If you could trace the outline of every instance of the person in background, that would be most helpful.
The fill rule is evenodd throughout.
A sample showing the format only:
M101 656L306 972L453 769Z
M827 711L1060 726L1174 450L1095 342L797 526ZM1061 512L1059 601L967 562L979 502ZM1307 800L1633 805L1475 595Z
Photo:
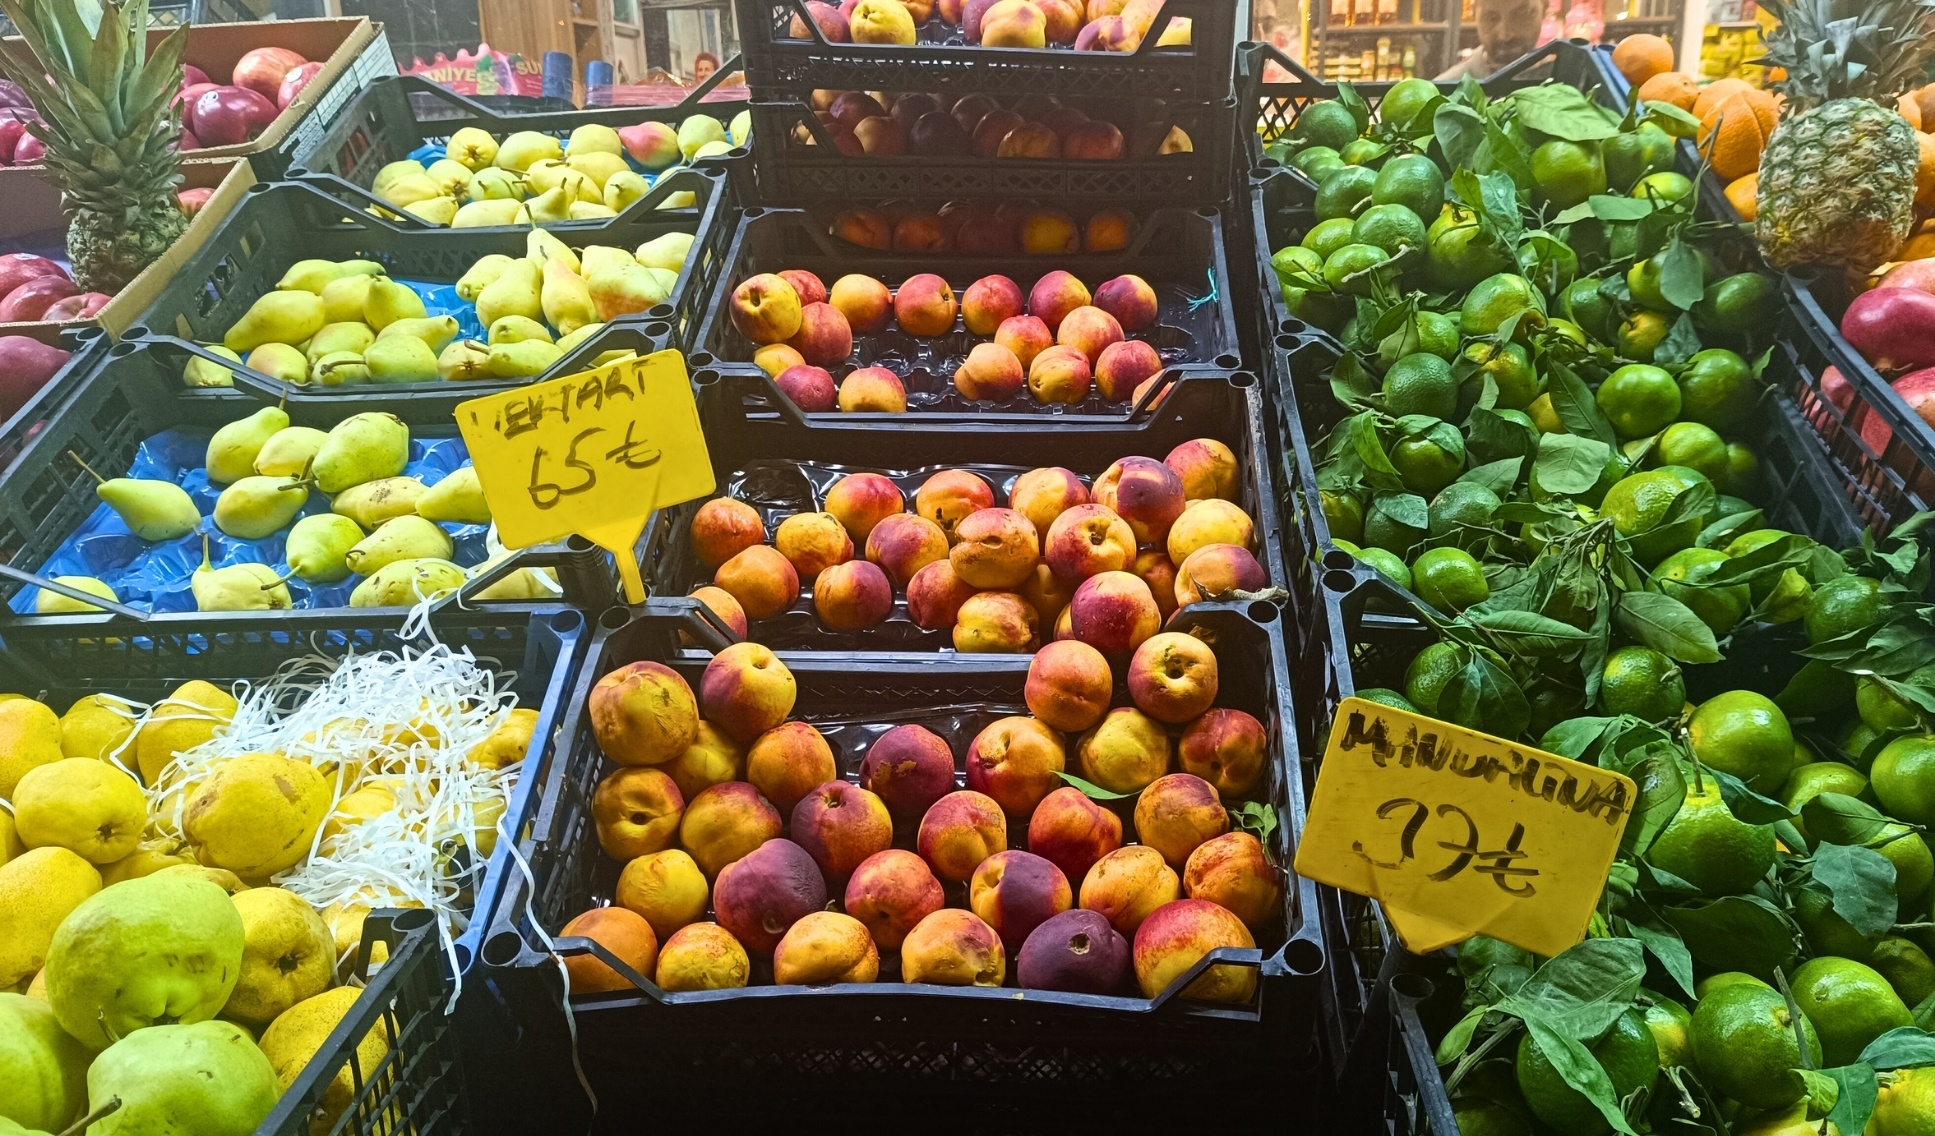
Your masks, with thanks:
M1468 75L1476 79L1485 79L1538 46L1547 5L1544 0L1475 0L1475 14L1480 45L1473 53L1438 76L1438 80L1456 80Z
M717 56L709 52L701 52L696 57L694 63L694 85L703 83L716 72L720 62Z

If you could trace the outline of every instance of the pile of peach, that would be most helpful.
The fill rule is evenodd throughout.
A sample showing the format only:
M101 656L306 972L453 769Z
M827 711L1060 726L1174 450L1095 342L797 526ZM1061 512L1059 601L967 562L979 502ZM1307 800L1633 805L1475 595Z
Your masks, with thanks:
M1119 126L1043 95L1026 95L1008 110L986 94L969 94L947 106L931 93L908 93L889 97L886 104L866 91L814 91L813 111L838 150L844 155L1015 158L1112 160L1125 158L1131 149ZM1137 156L1193 152L1188 133L1161 121L1139 132L1134 150ZM812 145L812 134L801 125L795 136Z
M958 315L969 334L993 338L974 345L953 376L954 389L967 400L1002 402L1018 396L1024 387L1043 404L1077 404L1093 389L1109 402L1138 399L1164 368L1154 347L1126 335L1154 326L1159 312L1156 293L1142 277L1122 274L1091 292L1075 275L1057 269L1041 277L1025 296L1016 281L997 274L974 281L957 297L945 278L928 273L908 277L895 292L873 277L856 274L840 277L829 291L815 274L800 269L751 276L734 290L729 311L736 329L758 346L753 359L803 412L905 412L908 400L900 377L881 365L853 369L837 385L830 369L844 364L853 353L853 337L885 331L890 319L906 334L926 339L953 332Z
M1003 986L1011 969L1022 988L1153 997L1214 948L1254 948L1256 932L1275 927L1285 879L1255 835L1233 829L1228 808L1262 784L1270 751L1265 726L1243 710L1217 708L1218 658L1190 634L1165 633L1144 641L1126 664L1131 705L1111 708L1113 677L1105 655L1082 642L1054 643L1033 659L1024 692L1032 716L1002 717L979 732L964 755L966 789L956 789L954 755L944 739L917 723L894 726L870 745L856 784L843 780L832 748L813 725L789 719L797 693L793 676L775 654L759 644L733 644L707 664L696 695L678 673L656 662L635 662L603 676L590 695L589 714L600 748L619 766L594 791L593 816L602 850L623 864L610 906L580 914L561 933L590 937L667 991L744 987L752 975L751 955L768 955L778 985L876 981L884 952L897 952L901 981L950 986ZM1184 997L1246 1003L1255 991L1256 969L1219 963L1191 982ZM621 975L593 956L568 961L576 993L629 989ZM1136 795L1125 817L1063 782L1064 770L1111 793ZM1010 824L1024 837L1028 850L1010 849Z
M1113 463L1090 487L1065 467L1040 468L1019 475L1008 492L1008 507L996 507L995 487L974 472L956 469L935 472L916 492L911 513L896 482L876 472L849 473L829 487L822 512L793 514L779 523L769 544L759 511L732 497L713 498L697 509L690 526L691 547L715 578L691 593L745 637L749 619L769 619L790 609L800 597L802 579L812 580L812 601L822 625L834 631L860 631L887 620L902 589L911 621L928 630L951 630L953 646L961 652L1031 652L1044 637L1079 640L1103 651L1127 653L1152 636L1176 607L1266 586L1267 576L1254 556L1254 522L1233 500L1238 490L1237 463L1229 448L1212 438L1179 444L1163 461L1131 456Z
M944 24L960 27L966 43L992 47L1044 48L1054 44L1079 50L1133 53L1141 47L1163 5L1163 0L1047 0L846 0L838 5L809 0L806 7L824 38L835 43L914 45L921 25L936 17ZM1193 32L1190 18L1172 18L1158 37L1158 46L1189 46ZM811 38L803 20L796 15L789 26L789 38Z
M991 209L953 201L930 213L905 203L890 203L874 208L848 210L837 215L828 227L831 236L867 248L902 251L955 251L969 255L1004 256L1020 252L1037 255L1109 252L1126 248L1135 227L1135 216L1122 209L1099 210L1079 225L1067 212L1014 200Z

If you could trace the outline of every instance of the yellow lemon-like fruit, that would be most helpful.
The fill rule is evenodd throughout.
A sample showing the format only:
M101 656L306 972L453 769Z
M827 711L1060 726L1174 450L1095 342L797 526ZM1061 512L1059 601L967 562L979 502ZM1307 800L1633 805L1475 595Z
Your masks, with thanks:
M226 692L200 679L181 685L165 700L151 708L150 716L140 725L134 744L140 775L146 785L155 786L161 772L177 752L185 751L212 738L216 729L232 720L239 704Z
M109 864L135 852L147 817L146 800L136 780L115 766L92 758L68 758L31 769L20 780L13 797L15 820L20 840L29 847L58 846L74 852L95 865Z
M0 798L11 799L22 776L33 768L60 760L62 756L59 719L50 708L34 700L23 698L0 700Z
M260 879L296 865L308 855L312 839L328 811L332 795L330 786L313 766L274 754L257 753L234 757L221 765L189 795L184 811L184 831L203 863L230 870L246 879Z
M223 1009L224 1016L257 1027L268 1025L294 1006L330 988L335 968L334 939L327 925L306 900L280 887L254 888L231 897L243 920L244 944L240 976Z
M536 710L525 708L512 709L506 721L495 729L487 738L472 749L467 756L471 764L488 769L499 769L522 761L528 751L539 716Z

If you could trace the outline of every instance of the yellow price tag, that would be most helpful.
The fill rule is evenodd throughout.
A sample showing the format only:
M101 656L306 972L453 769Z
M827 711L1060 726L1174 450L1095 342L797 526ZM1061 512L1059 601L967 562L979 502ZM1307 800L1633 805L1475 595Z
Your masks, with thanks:
M1314 791L1294 868L1306 878L1380 900L1406 947L1422 953L1483 933L1548 957L1580 942L1598 902L1637 791L1627 776L1363 699L1349 697L1339 708Z
M456 417L504 546L517 549L578 534L613 553L630 603L646 599L634 547L652 510L711 494L715 481L683 357L676 350L663 352L465 402L456 407Z

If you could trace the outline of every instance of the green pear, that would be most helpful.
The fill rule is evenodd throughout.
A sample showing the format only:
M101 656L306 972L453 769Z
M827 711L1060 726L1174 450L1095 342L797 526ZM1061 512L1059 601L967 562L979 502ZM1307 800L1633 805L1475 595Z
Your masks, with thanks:
M244 942L243 920L222 888L199 878L147 876L119 882L94 894L73 910L54 933L45 966L46 995L63 1029L86 1046L100 1050L138 1030L164 1023L196 1023L216 1016L239 978Z
M437 355L428 343L416 336L406 334L380 338L364 352L363 359L373 383L413 383L433 381L437 378Z
M351 594L350 607L408 607L424 600L432 600L459 589L467 579L464 570L453 563L439 559L408 559L389 563L358 584Z
M217 430L208 443L205 460L206 469L210 482L218 484L228 484L250 475L262 448L273 435L289 426L289 415L281 406L267 406L244 418L228 424Z
M447 157L460 163L473 171L488 168L498 149L498 144L495 138L486 131L475 127L464 127L452 133L445 146Z
M441 380L457 381L488 378L489 347L472 340L459 340L448 345L438 358L438 374Z
M409 428L398 418L388 413L366 412L349 417L332 429L309 468L319 490L333 496L353 486L378 479L402 474L409 457Z
M749 110L743 110L734 117L730 125L729 133L731 142L738 147L748 146L752 129L752 121Z
M326 432L310 427L291 426L272 435L257 454L252 471L259 475L278 477L295 477L306 473L308 466L327 437Z
M398 335L410 335L423 340L433 352L439 351L456 337L460 328L455 317L448 314L420 319L408 318L395 321L384 328L377 338L381 339Z
M541 302L547 322L561 334L567 335L585 325L600 321L585 282L564 260L554 258L546 263L542 275Z
M511 343L533 340L549 343L554 339L549 329L537 321L523 316L512 315L502 317L488 326L487 344Z
M327 354L318 358L310 370L309 377L310 382L325 386L336 386L369 381L369 373L361 352L341 351Z
M500 379L533 377L541 374L565 354L554 344L538 340L525 340L513 343L500 343L491 346L487 366L492 376Z
M693 115L682 121L678 131L678 141L681 152L687 161L691 161L703 145L713 142L725 142L726 138L724 127L717 119L707 115Z
M354 486L335 496L331 503L331 512L349 518L365 529L373 529L394 518L417 513L417 502L428 490L418 478L400 476L379 479Z
M191 590L199 611L256 610L286 610L292 608L292 600L282 579L270 566L254 563L245 563L217 569L212 567L208 539L204 535L204 562L191 576Z
M222 491L212 512L216 527L225 534L243 540L258 540L269 536L290 524L308 499L307 485L295 477L270 477L254 475L241 478Z
M173 482L127 478L104 479L77 456L70 453L86 472L95 477L97 497L113 509L135 535L146 541L172 540L186 535L199 527L201 516L186 491Z
M603 323L590 323L582 326L568 335L560 336L556 342L560 350L568 354L578 346L588 340L605 326Z
M499 276L480 293L476 302L478 319L486 328L505 315L521 315L534 320L541 319L543 313L541 299L541 266L527 258L518 260L505 267Z
M333 280L322 289L321 296L324 304L326 320L330 323L359 322L363 319L363 309L370 286L376 278L368 275L352 275Z
M522 180L512 171L490 167L475 172L467 185L466 194L471 203L495 200L522 201L526 195L526 189Z
M321 295L329 283L351 276L380 274L383 266L367 260L334 261L310 259L295 262L277 283L277 290L301 290Z
M307 340L326 323L324 304L319 294L301 290L268 292L257 299L240 319L226 331L223 342L231 351L246 352L264 343L273 342L294 345Z
M182 376L184 385L191 387L233 386L233 372L198 355L191 355L185 365ZM235 351L221 345L206 345L206 350L241 363L241 356Z
M0 1080L0 1115L29 1128L58 1132L86 1108L86 1072L93 1055L61 1027L51 1007L42 1000L15 993L0 993L0 1067L8 1074Z
M636 260L644 267L662 269L676 273L682 268L689 254L694 238L688 233L672 232L660 236L639 246L635 254Z
M349 517L329 513L303 517L296 522L285 542L285 560L296 577L313 584L335 583L347 578L351 574L345 560L346 553L364 538L364 529Z
M40 614L90 613L104 611L100 606L85 603L46 589L39 589L35 599L35 613ZM112 600L119 598L111 587L97 578L90 576L63 575L53 577L53 581Z
M513 257L503 254L488 254L474 263L456 283L456 290L462 299L474 303L488 285L496 280L513 261Z
M324 326L310 339L306 352L308 363L313 364L325 355L342 352L362 353L374 340L377 333L362 321L359 313L353 321L334 322Z
M528 200L524 206L532 224L547 224L570 220L570 207L577 198L574 192L564 187L555 187Z
M553 234L541 229L533 229L527 234L526 258L541 267L553 259L562 260L573 273L580 271L581 265L578 254Z
M646 196L650 188L649 183L638 173L628 169L613 174L605 181L603 189L603 203L615 213L622 213L631 205Z
M519 131L508 136L500 143L492 164L499 168L523 172L536 162L547 159L557 160L562 158L563 151L561 141L553 136L531 131Z
M422 298L411 287L383 276L371 283L364 307L364 321L379 333L390 324L400 319L425 318L427 314Z
M414 503L417 515L431 521L470 524L490 524L492 516L481 489L480 481L474 466L466 466L447 475L428 488Z
M523 207L520 201L493 199L469 202L459 207L448 222L451 228L503 227L517 223L517 218Z
M297 384L305 382L309 368L309 362L302 349L278 341L259 345L250 351L245 361L248 367L273 379Z
M346 562L351 570L360 575L372 575L388 565L402 560L429 559L447 560L453 552L453 545L447 534L434 523L414 515L397 517L384 523L347 553Z
M86 1129L93 1136L160 1136L172 1133L195 1133L199 1136L250 1136L268 1117L280 1099L281 1087L270 1061L243 1027L224 1021L205 1021L194 1024L158 1025L128 1035L98 1055L87 1074L88 1099L99 1108L111 1099L118 1099L121 1107Z

